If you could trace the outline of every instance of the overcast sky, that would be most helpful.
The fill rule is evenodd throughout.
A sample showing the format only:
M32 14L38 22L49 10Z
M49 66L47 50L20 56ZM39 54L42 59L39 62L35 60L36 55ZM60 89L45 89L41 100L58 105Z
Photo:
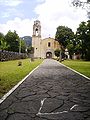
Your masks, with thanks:
M13 31L16 30L20 37L28 35L28 36L32 36L33 24L35 20L40 20L41 22L42 32L42 36L43 38L48 37L54 37L56 32L56 28L60 25L68 26L70 28L75 32L77 27L78 27L81 21L87 21L87 15L86 11L81 9L81 8L76 9L71 6L71 1L73 0L0 0L0 32L4 33L5 35L9 30ZM87 0L83 0L81 1L85 1Z

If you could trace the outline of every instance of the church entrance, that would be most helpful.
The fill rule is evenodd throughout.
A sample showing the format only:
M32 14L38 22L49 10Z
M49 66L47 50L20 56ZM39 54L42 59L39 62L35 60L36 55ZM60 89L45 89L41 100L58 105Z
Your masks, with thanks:
M52 53L51 52L47 52L46 54L46 58L52 58Z

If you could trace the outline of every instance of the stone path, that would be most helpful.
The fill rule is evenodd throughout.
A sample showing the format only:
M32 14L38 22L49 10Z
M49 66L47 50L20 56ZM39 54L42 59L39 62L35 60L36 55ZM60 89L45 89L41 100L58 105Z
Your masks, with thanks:
M90 80L87 79L79 75L63 66L56 61L50 59L46 59L43 64L30 75L14 92L0 105L0 120L90 120Z

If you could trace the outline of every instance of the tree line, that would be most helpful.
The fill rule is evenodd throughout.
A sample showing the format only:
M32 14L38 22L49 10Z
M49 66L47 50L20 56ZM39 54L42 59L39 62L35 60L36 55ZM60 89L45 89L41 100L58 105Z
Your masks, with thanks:
M25 52L30 53L32 49L31 45L30 47L29 45L28 48L24 40L20 38L18 34L17 35L16 31L13 32L9 30L5 36L4 34L0 32L0 50L4 51L3 50L9 51L23 53L27 53Z
M82 22L80 23L78 28L77 29L76 33L73 32L72 29L69 28L65 26L58 26L57 29L55 37L56 40L60 43L62 52L64 52L67 47L71 60L72 59L72 55L74 54L78 55L76 54L80 54L82 59L86 60L90 60L90 20L86 21L88 22ZM57 50L55 52L58 57L60 53L60 52L61 51Z

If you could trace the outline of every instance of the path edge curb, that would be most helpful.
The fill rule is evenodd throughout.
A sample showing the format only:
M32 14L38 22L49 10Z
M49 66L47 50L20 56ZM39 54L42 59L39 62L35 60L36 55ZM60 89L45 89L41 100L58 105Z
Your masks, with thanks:
M81 76L82 76L87 79L90 80L90 78L77 71L61 63L60 64L67 68L80 75Z
M39 67L43 62L40 64L35 68L27 75L19 82L11 89L1 98L0 99L0 104L11 94L24 82L35 70L39 68Z

